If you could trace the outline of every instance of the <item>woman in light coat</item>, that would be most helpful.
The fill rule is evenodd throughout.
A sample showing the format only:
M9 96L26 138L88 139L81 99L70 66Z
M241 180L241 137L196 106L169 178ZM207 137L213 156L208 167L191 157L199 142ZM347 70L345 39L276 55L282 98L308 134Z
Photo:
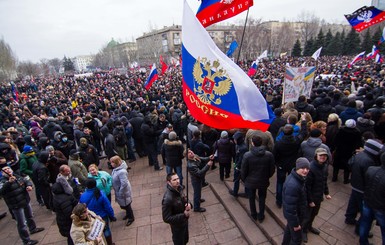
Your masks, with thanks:
M126 215L124 216L123 220L127 220L126 227L132 224L134 220L134 216L133 211L131 207L132 200L132 196L131 185L128 179L127 164L119 156L115 156L109 159L113 168L112 174L112 182L115 193L115 200L119 205L123 209L126 211Z

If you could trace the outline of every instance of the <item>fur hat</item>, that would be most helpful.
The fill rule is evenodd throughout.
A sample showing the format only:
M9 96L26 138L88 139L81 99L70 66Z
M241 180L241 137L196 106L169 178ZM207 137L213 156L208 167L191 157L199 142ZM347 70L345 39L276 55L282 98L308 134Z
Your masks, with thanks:
M303 157L301 157L297 159L296 162L296 170L303 168L311 169L310 168L310 163L308 159Z

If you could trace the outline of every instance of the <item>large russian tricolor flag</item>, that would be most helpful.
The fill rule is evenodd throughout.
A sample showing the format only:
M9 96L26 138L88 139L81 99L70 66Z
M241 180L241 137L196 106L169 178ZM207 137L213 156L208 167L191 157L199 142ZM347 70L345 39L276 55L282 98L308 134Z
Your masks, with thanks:
M148 90L149 90L149 89L152 85L158 78L158 75L155 63L152 66L149 76L146 81L144 85L145 89Z
M182 69L183 75L183 84L182 91L184 100L193 117L205 124L212 127L220 129L245 128L260 129L266 131L274 117L272 110L256 86L243 70L239 67L217 47L207 32L195 16L185 0L184 3L184 11L182 27L182 38L183 42L182 49L183 65Z
M246 10L253 5L253 0L201 0L202 2L200 6L196 15L198 19L204 27L206 27L215 23L225 20L234 16Z

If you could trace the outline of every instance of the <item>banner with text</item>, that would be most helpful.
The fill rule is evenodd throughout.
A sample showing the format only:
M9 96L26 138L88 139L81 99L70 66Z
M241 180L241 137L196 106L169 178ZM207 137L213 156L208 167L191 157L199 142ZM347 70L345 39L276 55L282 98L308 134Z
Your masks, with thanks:
M315 72L316 66L310 67L294 67L286 66L285 78L284 85L284 103L298 101L298 97L301 95L305 95L308 99L310 96L314 79Z

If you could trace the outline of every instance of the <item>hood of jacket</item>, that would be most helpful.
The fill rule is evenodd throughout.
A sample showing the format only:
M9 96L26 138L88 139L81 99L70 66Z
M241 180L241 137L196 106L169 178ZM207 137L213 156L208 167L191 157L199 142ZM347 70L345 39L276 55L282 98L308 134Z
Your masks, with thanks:
M321 138L309 137L307 141L306 140L306 144L312 147L317 147L321 145L322 144L322 140Z
M256 156L263 156L266 152L266 150L264 146L260 146L256 147L254 145L251 149L251 153Z

